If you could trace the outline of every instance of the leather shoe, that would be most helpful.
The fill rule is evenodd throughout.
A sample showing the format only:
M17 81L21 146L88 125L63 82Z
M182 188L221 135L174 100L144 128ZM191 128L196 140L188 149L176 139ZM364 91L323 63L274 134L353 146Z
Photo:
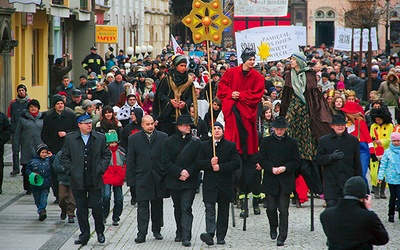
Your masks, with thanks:
M182 240L182 236L178 235L177 234L174 240L176 242L181 242Z
M74 241L74 244L85 246L83 245L87 245L87 242L89 241L81 239L78 239Z
M99 243L104 243L105 241L105 237L103 233L99 233L98 232L97 237Z
M274 240L277 238L277 234L276 229L275 231L271 231L270 234L271 239Z
M67 216L67 214L66 210L62 209L60 216L61 221L62 220L65 220Z
M200 235L200 239L209 246L214 245L213 237L208 233L203 233Z
M225 240L222 238L217 238L217 243L218 245L222 245L226 244Z
M144 235L138 235L136 239L135 240L136 243L144 243L146 240Z
M163 238L163 237L160 232L154 232L153 234L154 238L158 240L162 240Z
M182 243L182 245L186 247L190 247L191 246L191 242L188 240L183 240Z
M284 241L280 240L277 241L277 246L284 246Z

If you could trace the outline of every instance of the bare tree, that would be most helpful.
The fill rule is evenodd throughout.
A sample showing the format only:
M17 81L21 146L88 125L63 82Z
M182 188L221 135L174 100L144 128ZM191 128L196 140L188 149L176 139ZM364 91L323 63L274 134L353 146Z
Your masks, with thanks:
M339 12L339 19L344 23L345 27L356 29L361 29L360 41L359 62L359 75L361 74L362 52L362 42L363 36L362 29L369 29L368 48L368 70L367 97L370 92L372 80L371 79L371 71L372 51L371 32L371 28L376 27L384 22L386 17L389 10L388 2L381 0L353 0L348 2L348 8L343 7L341 15Z

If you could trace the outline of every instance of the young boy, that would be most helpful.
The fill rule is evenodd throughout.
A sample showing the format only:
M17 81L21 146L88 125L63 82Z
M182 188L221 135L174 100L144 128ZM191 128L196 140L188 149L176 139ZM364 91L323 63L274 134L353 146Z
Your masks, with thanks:
M118 146L118 136L116 130L111 130L105 134L107 143L112 155L109 166L103 176L104 187L103 188L103 219L105 224L110 211L111 187L113 187L114 197L114 206L112 219L113 221L112 226L118 226L123 207L123 199L122 186L124 182L126 174L126 159L125 150L121 147Z
M48 150L48 146L42 142L37 148L36 152L36 156L31 159L26 168L26 175L29 176L29 180L32 186L32 191L39 216L39 221L43 221L47 218L46 209L49 191L51 184L51 174L50 170L52 161L53 161L54 157L50 151Z

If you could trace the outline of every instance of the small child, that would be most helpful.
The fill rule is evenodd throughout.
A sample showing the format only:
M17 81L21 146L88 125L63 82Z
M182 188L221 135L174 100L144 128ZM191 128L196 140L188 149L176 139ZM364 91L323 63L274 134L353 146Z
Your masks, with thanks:
M111 188L113 186L114 198L114 204L112 220L113 220L112 226L118 226L122 212L123 206L123 199L122 186L123 186L126 174L126 164L125 166L126 159L125 150L121 147L118 146L118 136L116 130L111 130L105 134L107 143L111 152L112 156L108 167L106 171L103 176L104 187L103 188L103 220L106 224L106 219L110 212Z
M32 193L37 207L37 211L39 215L39 221L43 221L47 218L46 209L49 191L51 184L51 164L54 158L52 154L48 149L46 144L42 143L37 147L36 154L30 161L27 165L26 170L26 175L29 176L30 183L32 184Z
M391 142L389 148L385 150L381 160L381 163L378 174L378 183L380 183L385 179L389 186L390 193L389 206L388 217L389 215L388 221L394 223L395 206L399 207L399 202L400 198L398 195L400 192L400 132L393 132L391 135Z

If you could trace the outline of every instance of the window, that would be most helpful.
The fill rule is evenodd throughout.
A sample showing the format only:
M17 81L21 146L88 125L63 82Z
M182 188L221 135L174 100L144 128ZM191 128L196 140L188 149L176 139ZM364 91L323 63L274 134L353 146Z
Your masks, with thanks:
M39 44L41 34L41 30L37 29L33 29L32 42L32 62L31 66L32 74L32 86L37 85L39 85L39 74L40 56L39 58L40 52L40 42Z
M88 0L80 0L80 8L81 10L85 10L89 11L89 7Z
M52 4L63 5L64 5L64 0L52 0Z
M316 12L316 18L324 18L325 14L323 11L319 10Z
M328 17L326 18L335 18L335 12L331 10L329 11L328 11L326 16Z

